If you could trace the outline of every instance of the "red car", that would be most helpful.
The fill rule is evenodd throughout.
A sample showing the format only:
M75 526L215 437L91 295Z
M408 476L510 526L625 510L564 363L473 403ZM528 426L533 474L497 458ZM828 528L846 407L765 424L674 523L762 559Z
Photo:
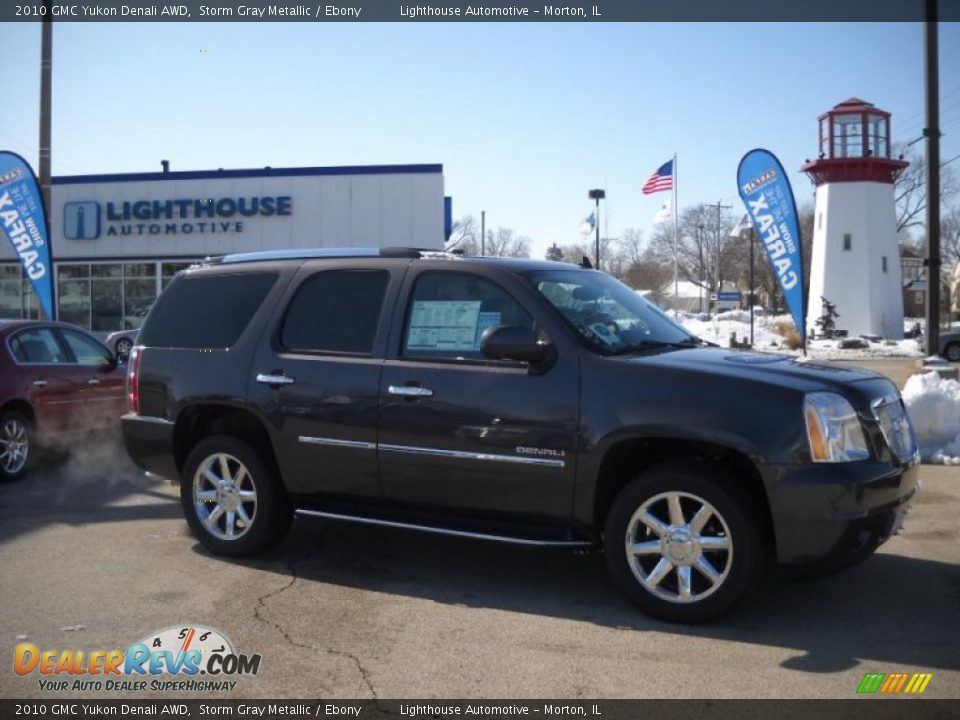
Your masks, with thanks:
M125 375L115 356L95 338L77 327L64 323L24 320L0 321L0 480L16 480L24 474L35 445L68 442L82 433L119 424L119 419L125 411Z

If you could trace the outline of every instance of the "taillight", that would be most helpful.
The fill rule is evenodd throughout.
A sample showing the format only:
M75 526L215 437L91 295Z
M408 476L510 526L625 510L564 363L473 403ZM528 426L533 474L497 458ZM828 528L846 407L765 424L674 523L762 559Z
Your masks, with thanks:
M130 411L139 415L140 411L139 378L139 373L142 347L135 347L131 349L128 361L127 388L127 398Z

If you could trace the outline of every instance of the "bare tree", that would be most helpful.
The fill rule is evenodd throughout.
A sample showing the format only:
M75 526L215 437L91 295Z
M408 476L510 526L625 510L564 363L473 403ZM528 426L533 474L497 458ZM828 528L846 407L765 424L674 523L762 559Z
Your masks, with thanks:
M894 156L901 156L911 164L900 174L895 183L894 189L898 234L911 228L924 225L927 202L927 189L926 185L927 163L924 155L901 144L895 144L893 152ZM960 190L960 182L953 168L941 168L940 182L941 186L941 203L946 205Z
M495 230L488 230L485 252L488 256L501 257L529 257L530 253L531 239L526 236L516 234L512 229L499 227Z
M450 251L461 251L466 255L480 255L480 231L478 223L472 215L467 215L454 223L450 238L445 245L445 250Z

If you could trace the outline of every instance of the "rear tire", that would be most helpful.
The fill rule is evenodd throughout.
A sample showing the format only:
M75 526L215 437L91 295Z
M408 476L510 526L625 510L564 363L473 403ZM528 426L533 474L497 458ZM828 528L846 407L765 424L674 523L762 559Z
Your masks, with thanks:
M717 617L729 610L757 584L766 566L766 534L758 505L733 479L717 475L703 466L692 464L668 464L655 467L626 485L615 498L606 519L605 550L609 570L625 594L648 615L671 622L700 623Z
M235 557L253 555L272 546L281 540L288 530L292 519L292 510L285 491L274 474L251 447L234 436L218 435L203 440L192 450L185 463L180 486L181 501L187 521L194 535L212 554Z
M14 410L8 410L0 414L0 481L9 482L21 479L24 475L30 462L33 445L32 429L28 420L22 413Z

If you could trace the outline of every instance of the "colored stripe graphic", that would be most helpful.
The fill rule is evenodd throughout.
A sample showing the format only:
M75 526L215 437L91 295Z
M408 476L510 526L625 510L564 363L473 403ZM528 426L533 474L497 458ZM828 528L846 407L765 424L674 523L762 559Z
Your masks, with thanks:
M857 693L871 694L877 692L882 682L886 676L884 673L867 673L856 690Z
M932 678L932 673L895 673L891 674L879 673L866 673L855 691L860 694L872 694L876 693L885 694L922 694Z

